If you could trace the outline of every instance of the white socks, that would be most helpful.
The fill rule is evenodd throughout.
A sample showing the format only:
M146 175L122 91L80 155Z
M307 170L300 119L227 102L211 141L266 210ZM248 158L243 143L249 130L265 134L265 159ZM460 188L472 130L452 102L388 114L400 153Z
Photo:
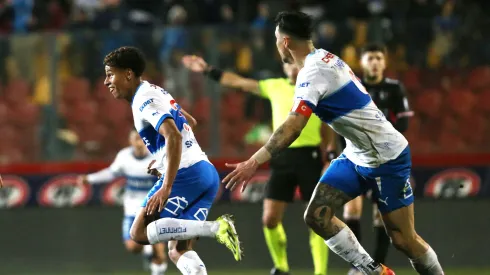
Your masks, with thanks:
M143 246L142 254L146 257L151 257L153 254L153 249L152 245L147 245Z
M419 274L424 275L444 275L444 273L442 268L439 262L436 254L434 250L429 246L427 252L423 255L416 259L410 259L410 261L413 267Z
M364 274L378 274L381 269L380 265L376 263L360 244L357 239L353 233L348 227L344 227L341 231L334 236L327 240L325 242L330 249L346 261L350 263L354 266L360 271Z
M204 264L195 251L191 250L190 250L181 255L179 259L176 264L177 268L185 275L207 275L207 271L205 266Z
M162 218L147 225L147 236L150 244L155 244L160 242L164 242L172 240L187 240L199 237L214 237L219 228L219 223L214 221L203 221L187 220L171 218Z
M158 264L154 263L151 263L150 265L151 275L164 275L164 274L166 271L168 266L167 263Z

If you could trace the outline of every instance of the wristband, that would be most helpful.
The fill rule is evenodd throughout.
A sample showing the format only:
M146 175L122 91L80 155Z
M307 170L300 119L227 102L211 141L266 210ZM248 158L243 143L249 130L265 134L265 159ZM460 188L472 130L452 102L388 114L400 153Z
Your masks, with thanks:
M215 81L220 82L221 79L223 74L223 71L217 68L215 68L211 66L209 69L204 71L204 75L208 76L210 78Z

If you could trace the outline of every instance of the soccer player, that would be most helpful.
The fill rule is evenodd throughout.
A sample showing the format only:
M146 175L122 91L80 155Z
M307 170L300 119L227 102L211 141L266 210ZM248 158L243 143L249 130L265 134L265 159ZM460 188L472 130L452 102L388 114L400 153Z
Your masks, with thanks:
M357 268L364 274L395 274L389 268L374 261L359 243L349 227L333 215L346 203L362 194L366 188L372 188L387 231L395 247L408 256L415 270L420 274L442 275L443 271L435 252L415 231L414 224L413 194L409 181L411 166L411 158L407 140L386 119L382 112L378 109L365 89L346 63L333 54L323 49L316 49L311 41L312 21L308 15L298 12L280 12L276 18L276 42L278 50L284 62L296 64L301 69L298 75L292 111L286 120L273 134L267 143L248 160L238 164L227 164L235 169L222 180L227 183L226 187L232 189L241 184L243 190L257 168L290 144L298 137L313 112L332 127L335 131L346 139L347 147L340 156L331 163L325 174L321 177L307 208L304 218L308 226L325 239L326 243L332 251Z
M134 253L143 253L146 258L151 260L150 268L152 275L160 275L164 274L167 268L167 258L164 252L165 247L163 243L158 243L152 246L147 245L143 246L130 239L130 229L141 204L157 179L156 177L147 174L147 168L152 159L151 155L148 151L144 143L136 131L131 131L129 138L130 147L126 147L119 152L110 167L95 173L79 176L78 181L81 184L95 184L108 183L119 177L126 177L126 183L124 197L124 217L122 227L123 240L128 251Z
M236 261L241 260L241 247L232 217L224 214L215 221L205 221L219 187L219 175L202 150L194 136L192 129L196 123L195 119L182 109L168 92L159 87L142 80L141 76L144 71L146 63L143 55L139 49L132 47L121 47L108 54L104 59L106 77L104 83L115 98L127 100L131 104L135 127L155 160L149 168L151 173L156 171L161 176L143 201L142 208L137 214L130 231L131 238L139 244L154 244L168 241L169 257L183 274L207 274L206 267L198 255L193 249L193 241L198 237L213 237L226 246L233 254Z
M271 161L272 170L270 179L266 187L266 192L263 207L262 221L264 234L269 251L275 267L271 271L271 275L289 274L289 268L287 256L287 243L286 234L282 225L282 221L287 204L292 202L295 194L295 190L299 186L302 200L308 203L310 199L327 157L332 154L334 149L335 134L326 124L321 122L317 117L313 117L307 124L298 138L279 156ZM269 99L272 107L273 128L277 129L288 115L292 104L291 99L294 95L294 90L298 69L294 64L284 64L283 69L287 78L273 78L260 81L242 77L232 72L224 71L209 65L200 57L188 55L182 58L184 66L195 72L203 73L223 86L235 88ZM328 249L323 243L323 239L310 230L310 246L313 259L315 275L325 275L327 271ZM322 144L330 154L326 153L322 148Z
M386 49L383 45L377 44L369 44L362 49L360 62L363 70L363 76L362 83L370 95L375 104L380 109L391 124L401 133L407 131L409 117L414 114L410 110L405 90L402 84L397 80L384 77L384 71L386 67ZM390 244L390 240L384 228L381 216L376 205L376 200L373 200L373 223L376 233L376 239L373 259L381 264L385 264L387 254ZM362 195L344 205L344 219L346 223L356 236L359 242L361 242L361 232L360 219L362 212ZM357 270L354 268L348 273L352 275L356 274Z

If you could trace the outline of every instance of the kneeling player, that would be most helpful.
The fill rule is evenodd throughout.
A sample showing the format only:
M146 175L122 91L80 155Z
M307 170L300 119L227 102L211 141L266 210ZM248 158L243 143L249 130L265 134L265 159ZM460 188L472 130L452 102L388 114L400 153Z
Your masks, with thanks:
M116 99L124 99L131 103L135 126L150 152L156 160L151 169L156 169L162 176L153 187L143 203L143 209L138 213L130 231L131 238L141 244L152 244L169 241L169 256L183 274L207 274L204 264L192 247L192 240L198 237L213 237L230 249L237 261L241 259L241 247L231 216L225 215L212 222L205 221L219 187L219 177L215 167L211 164L195 138L191 127L195 126L195 120L179 106L170 94L161 88L142 80L141 76L145 68L145 61L141 51L132 47L121 47L108 54L104 60L106 76L104 83Z
M126 177L126 183L124 197L124 217L122 227L122 234L126 249L130 252L135 253L143 253L145 257L151 259L151 263L150 268L153 275L160 275L164 274L167 268L167 258L164 252L165 245L161 243L153 245L153 247L148 245L144 246L133 241L130 237L130 229L141 204L157 178L147 174L147 167L151 160L151 156L142 140L136 131L131 131L129 139L131 146L123 149L119 152L110 167L89 175L83 175L79 177L79 183L84 184L91 184L108 183L118 177Z

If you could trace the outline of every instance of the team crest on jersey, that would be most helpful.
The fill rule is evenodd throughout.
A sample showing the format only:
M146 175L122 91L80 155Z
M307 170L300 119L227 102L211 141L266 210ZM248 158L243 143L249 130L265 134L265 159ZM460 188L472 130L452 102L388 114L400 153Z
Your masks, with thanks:
M479 175L468 169L450 169L442 171L430 178L425 187L424 193L426 197L443 198L460 198L477 196L481 186L481 180Z
M55 207L76 206L85 204L90 200L92 193L92 186L87 184L81 185L77 184L77 175L62 175L54 178L45 183L40 189L38 193L38 203L43 206Z
M101 194L101 198L103 203L109 205L119 205L119 206L123 205L124 195L125 189L126 179L122 178L119 178L114 180L105 187Z
M170 101L170 104L172 108L172 109L176 111L180 109L180 107L178 103L173 99Z
M0 208L11 208L20 207L26 204L29 199L30 190L29 186L27 182L21 178L16 176L10 176L6 175L8 176L3 176L3 180L4 186L0 190Z

